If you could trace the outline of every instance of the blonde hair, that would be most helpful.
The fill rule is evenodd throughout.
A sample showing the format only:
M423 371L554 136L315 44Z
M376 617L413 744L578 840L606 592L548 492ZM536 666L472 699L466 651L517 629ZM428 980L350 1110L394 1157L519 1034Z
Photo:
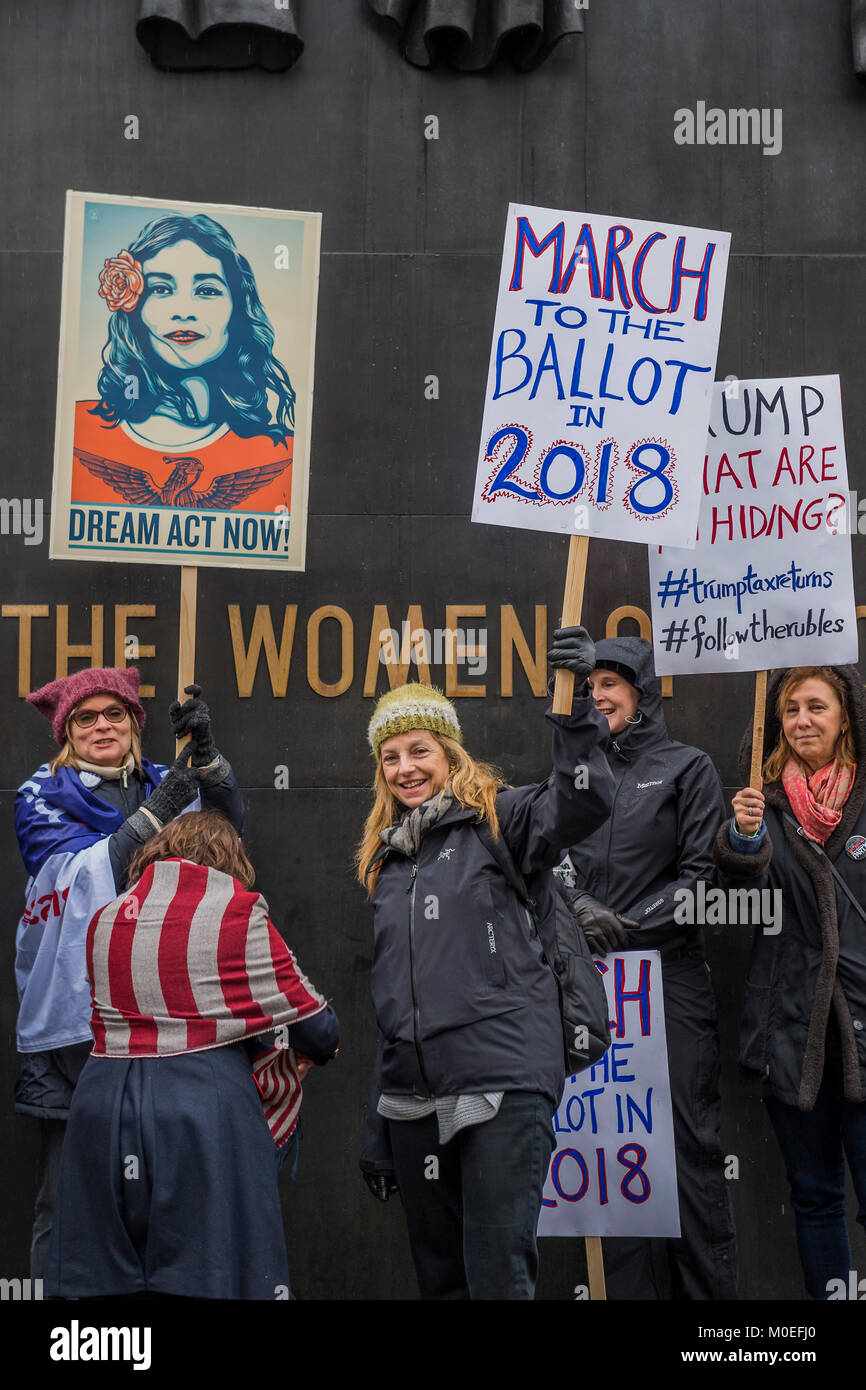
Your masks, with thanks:
M70 766L78 772L79 768L79 762L74 750L72 739L72 711L67 718L65 726L66 740L60 752L49 763L51 774L55 773L58 767ZM136 717L132 711L128 710L131 734L130 750L134 760L136 770L142 773L142 758L140 730Z
M766 783L773 783L781 781L783 771L789 760L796 757L781 727L785 707L790 697L797 688L809 679L818 679L830 686L837 695L842 709L844 729L837 740L834 752L835 759L841 768L856 767L856 753L847 704L847 691L844 681L829 667L811 667L791 668L781 682L777 695L776 712L780 725L779 737L773 749L763 762L762 775Z
M502 774L494 766L474 760L454 739L431 730L425 730L441 747L446 754L451 772L448 785L456 801L462 805L477 810L479 820L486 819L495 837L499 835L499 825L495 802L497 793L505 784ZM382 845L380 832L397 823L406 812L406 807L394 797L384 776L380 748L373 785L375 797L373 806L367 818L355 857L358 879L372 898L381 865L369 866Z

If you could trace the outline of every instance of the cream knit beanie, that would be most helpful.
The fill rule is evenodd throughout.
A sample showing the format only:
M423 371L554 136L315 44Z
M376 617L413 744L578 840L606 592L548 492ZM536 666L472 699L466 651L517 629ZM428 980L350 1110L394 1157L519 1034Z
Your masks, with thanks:
M462 735L454 706L441 691L430 685L414 682L398 687L383 694L377 704L368 726L368 737L372 751L377 757L382 742L395 735L418 729L433 731L462 743Z

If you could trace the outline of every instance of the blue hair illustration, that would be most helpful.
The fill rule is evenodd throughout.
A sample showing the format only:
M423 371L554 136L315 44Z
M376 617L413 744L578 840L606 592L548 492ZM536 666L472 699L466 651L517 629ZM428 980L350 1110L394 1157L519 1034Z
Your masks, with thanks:
M168 214L146 225L127 249L141 265L164 248L186 239L220 261L233 303L226 347L219 357L193 373L204 377L210 388L210 417L226 424L241 438L267 434L277 443L294 432L295 392L285 368L273 355L274 331L261 302L252 269L227 230L207 215ZM167 366L154 352L140 312L149 292L145 290L133 311L112 311L98 381L99 402L92 412L115 426L124 420L134 423L143 421L168 402L183 422L201 424L195 403L177 371ZM130 377L137 381L137 397L130 399L127 390ZM272 415L268 391L277 399Z

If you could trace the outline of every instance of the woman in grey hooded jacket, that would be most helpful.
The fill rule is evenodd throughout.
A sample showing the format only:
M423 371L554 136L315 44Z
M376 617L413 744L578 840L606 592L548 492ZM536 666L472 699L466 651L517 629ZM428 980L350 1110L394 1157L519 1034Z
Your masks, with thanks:
M611 1298L719 1300L736 1297L736 1243L720 1138L719 1045L715 1006L700 924L701 882L713 882L712 844L725 809L719 777L707 753L669 738L662 713L660 683L654 672L651 644L637 637L606 639L596 643L596 667L589 678L595 705L608 721L607 759L616 787L610 820L568 852L574 873L571 903L592 949L602 955L612 950L660 950L676 1155L681 1237L662 1241L622 1237L604 1241L608 1294Z

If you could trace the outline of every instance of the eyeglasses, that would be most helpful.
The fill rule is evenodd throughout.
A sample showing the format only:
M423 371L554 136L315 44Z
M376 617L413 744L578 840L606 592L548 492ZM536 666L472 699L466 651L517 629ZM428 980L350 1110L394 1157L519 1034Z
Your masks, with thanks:
M110 724L121 724L128 718L129 710L121 706L111 706L99 711L91 710L73 713L72 720L78 727L85 729L93 727L99 718L104 717Z

